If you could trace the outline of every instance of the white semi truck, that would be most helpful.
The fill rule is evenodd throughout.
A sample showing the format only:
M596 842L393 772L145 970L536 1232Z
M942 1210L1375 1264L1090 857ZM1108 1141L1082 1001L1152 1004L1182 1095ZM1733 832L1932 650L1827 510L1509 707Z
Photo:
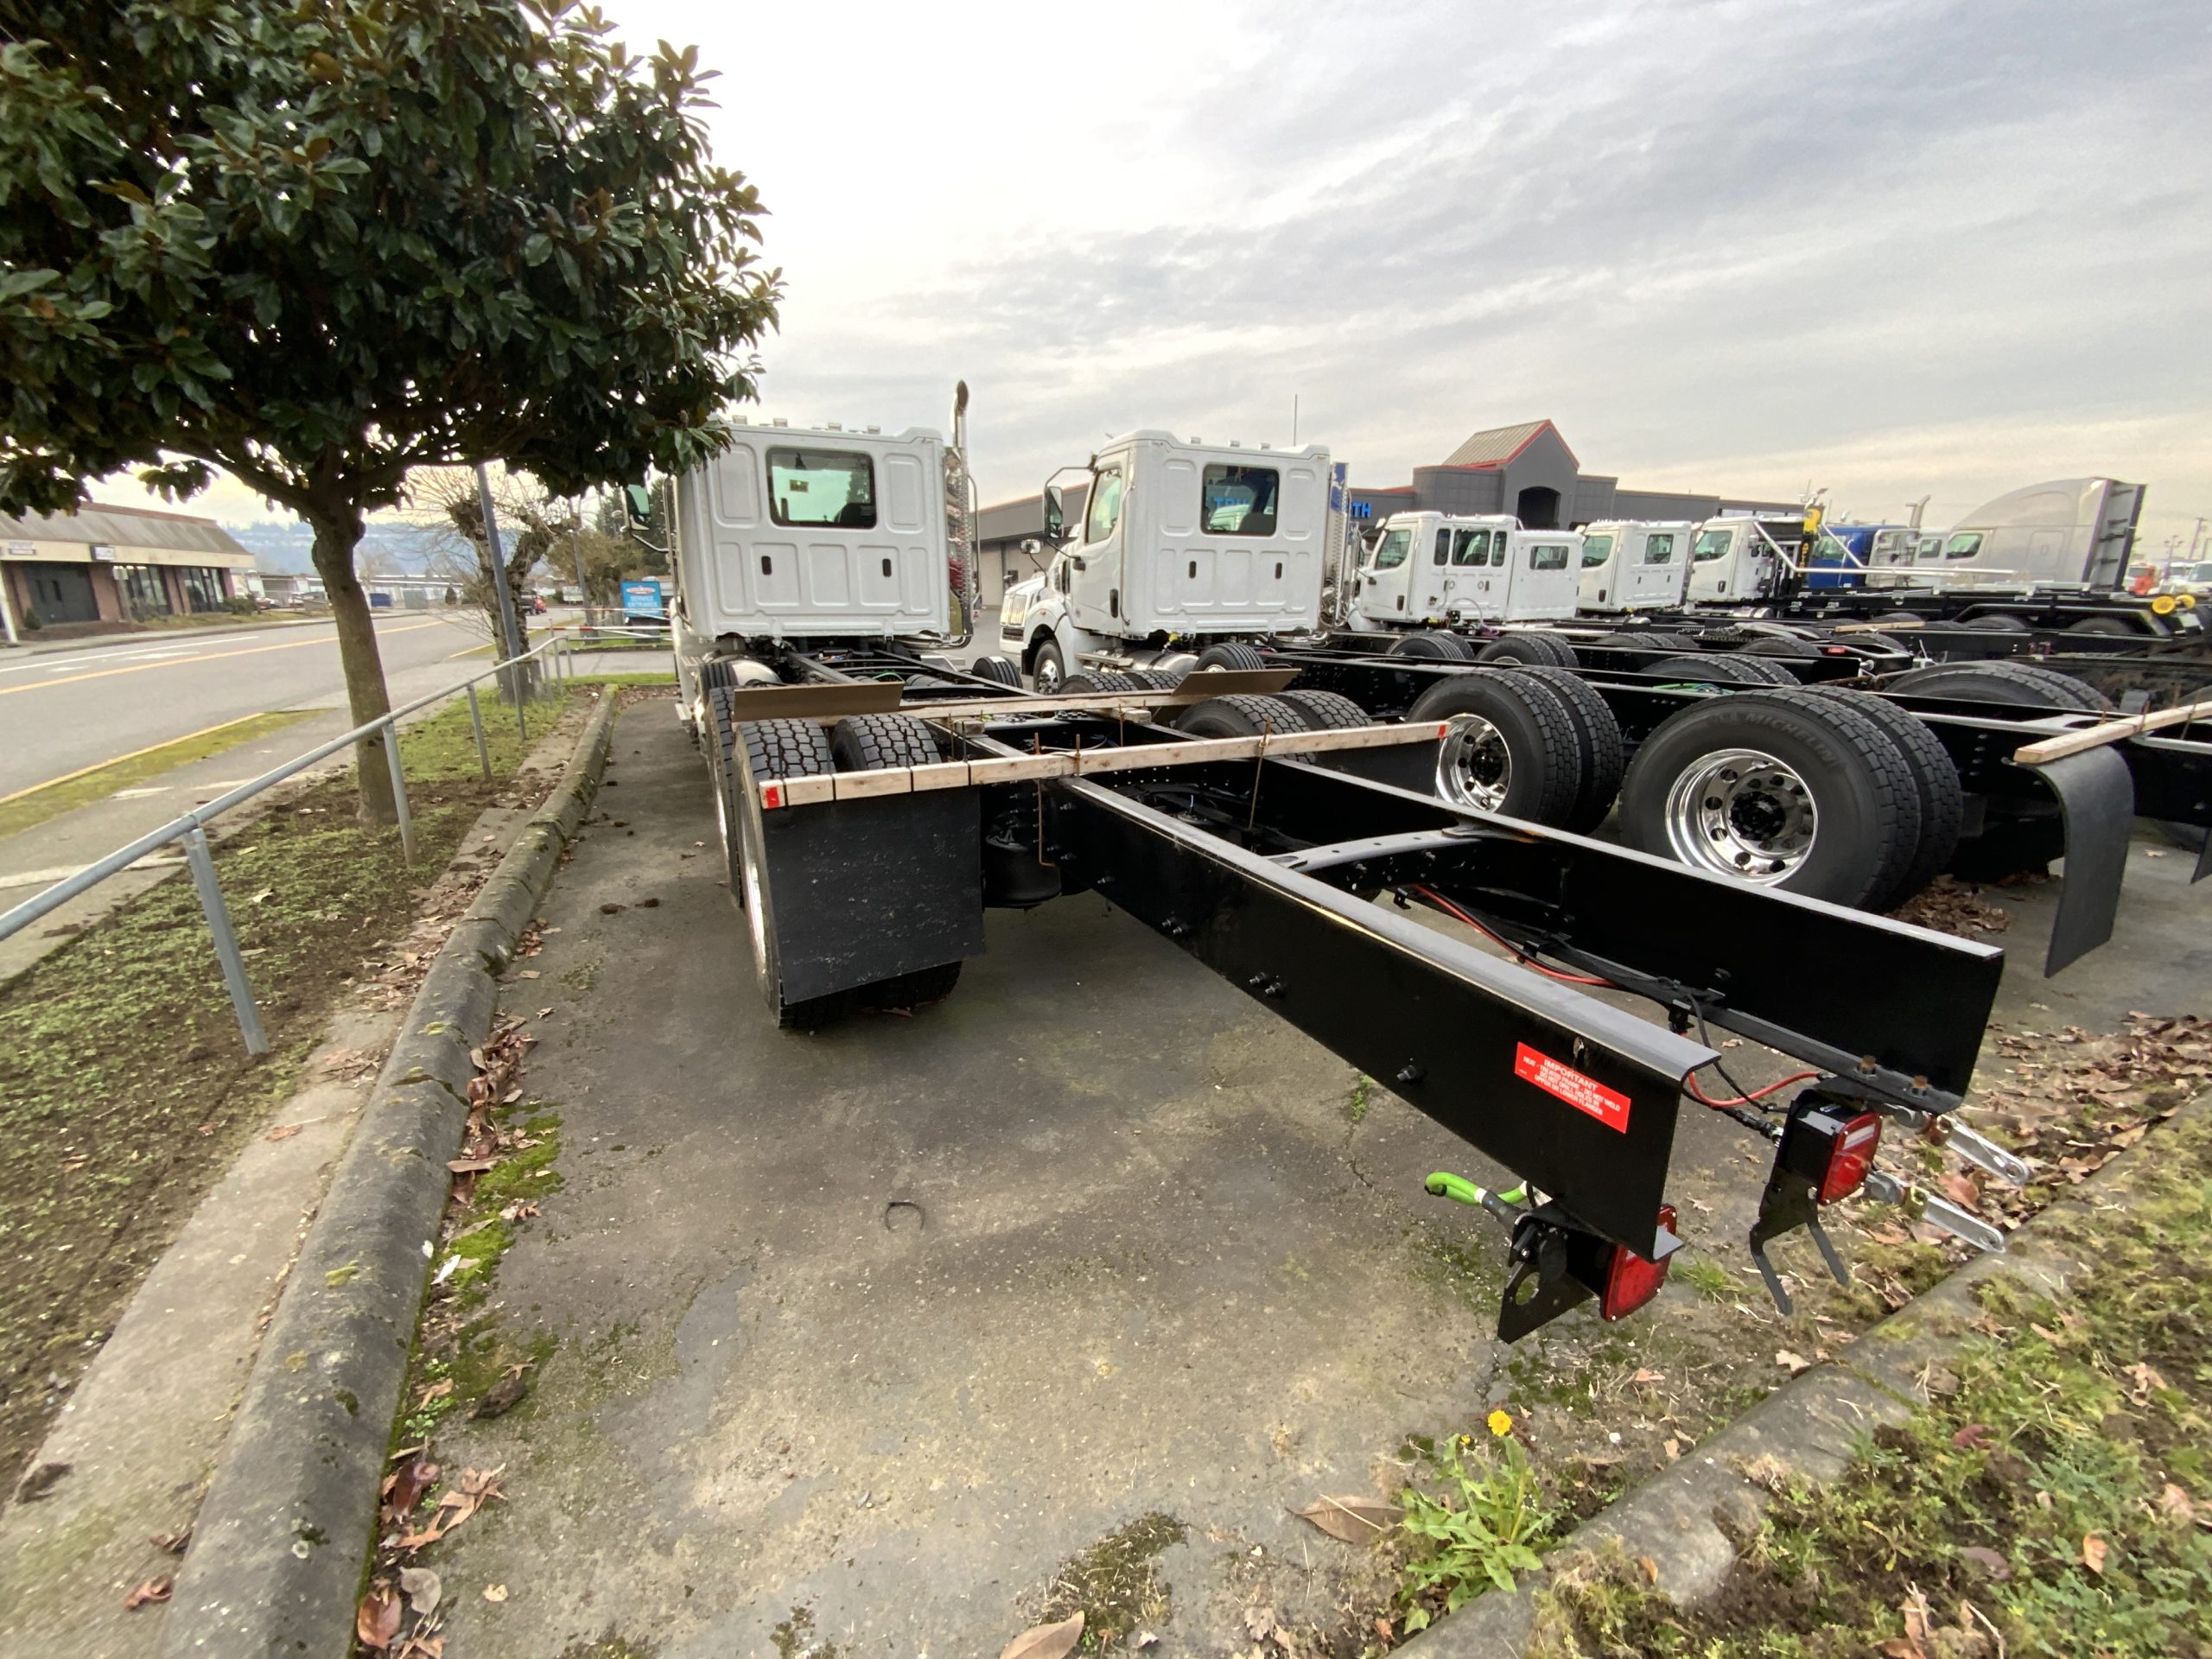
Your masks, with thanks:
M1010 588L1001 611L1001 639L1042 692L1054 689L1085 658L1141 668L1187 667L1210 646L1307 633L1319 627L1325 566L1342 534L1342 514L1332 506L1330 458L1319 445L1290 450L1182 442L1165 430L1141 429L1109 441L1087 463L1088 492L1080 524L1067 523L1063 490L1049 482L1044 491L1046 536L1064 544L1043 578Z
M1689 550L1700 527L1690 522L1594 521L1584 526L1580 574L1576 599L1577 611L1590 615L1624 614L1676 607L1683 601L1690 569Z
M1570 531L1526 531L1510 515L1457 516L1423 512L1395 515L1384 522L1356 573L1351 609L1351 626L1368 631L1446 626L1566 620L1574 615L1583 537Z

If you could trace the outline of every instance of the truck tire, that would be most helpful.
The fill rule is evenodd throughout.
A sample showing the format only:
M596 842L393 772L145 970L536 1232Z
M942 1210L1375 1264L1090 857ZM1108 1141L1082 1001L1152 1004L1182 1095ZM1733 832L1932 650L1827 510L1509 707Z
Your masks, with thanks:
M2103 636L2134 636L2139 632L2127 618L2113 615L2094 615L2070 624L2067 630L2069 633Z
M1624 640L1624 644L1655 651L1694 652L1699 648L1697 642L1688 636L1675 632L1656 632L1648 634L1631 636Z
M1786 688L1796 687L1801 683L1794 673L1771 653L1758 652L1746 647L1729 654L1735 658L1738 667L1755 677L1755 682Z
M1002 656L989 654L977 658L968 671L976 677L1017 690L1021 688L1021 678L1019 668Z
M1288 704L1304 716L1310 730L1352 729L1374 723L1370 715L1353 700L1338 693L1322 690L1294 689L1277 695L1276 700Z
M701 742L707 758L713 791L718 836L724 854L726 875L730 892L741 911L744 907L742 862L740 850L743 819L738 805L740 785L732 757L737 740L737 729L730 714L731 687L726 683L707 687L704 698L705 728Z
M1817 661L1821 654L1818 648L1801 637L1781 635L1759 635L1738 647L1738 655L1798 661Z
M1986 632L2024 633L2030 632L2029 625L2018 618L2007 613L1997 613L1967 618L1961 625L1967 629Z
M865 771L939 763L941 756L927 726L917 717L880 714L845 717L835 723L829 738L829 747L838 771Z
M1763 659L1734 653L1694 652L1669 657L1652 665L1649 671L1662 672L1676 681L1723 686L1773 685L1771 665Z
M1573 671L1553 665L1524 665L1507 671L1536 679L1557 694L1576 727L1584 762L1574 804L1560 827L1584 835L1601 823L1611 810L1625 770L1625 744L1617 720L1604 697Z
M1068 676L1062 683L1058 695L1068 696L1086 692L1127 692L1145 690L1130 675L1110 670L1086 670Z
M1441 721L1447 728L1439 751L1435 793L1450 805L1563 828L1578 805L1586 766L1578 728L1563 698L1542 680L1525 673L1500 671L1451 677L1429 686L1406 712L1407 722Z
M1033 657L1032 674L1034 690L1039 695L1052 695L1067 675L1066 662L1057 640L1048 636L1037 645Z
M1901 752L1913 780L1920 807L1920 830L1916 847L1890 893L1876 896L1868 907L1888 912L1916 895L1950 863L1957 850L1964 821L1964 796L1959 773L1946 747L1928 726L1910 712L1874 694L1840 686L1806 687L1808 694L1834 700L1866 716L1883 730Z
M1232 695L1205 699L1190 709L1178 722L1178 729L1194 737L1219 738L1303 732L1310 729L1302 713L1294 706L1272 696Z
M1197 670L1216 668L1230 671L1264 670L1268 664L1265 656L1251 645L1242 641L1229 640L1217 642L1206 647L1198 656Z
M1136 683L1139 689L1154 691L1173 690L1180 684L1185 675L1169 671L1156 669L1135 669L1126 671L1125 677Z
M757 982L779 1029L816 1030L841 1018L848 1007L847 993L786 1001L782 995L774 908L762 854L758 786L746 788L741 779L737 792L743 829L740 840L741 880L740 902L748 922ZM830 736L815 721L781 720L745 722L737 729L751 777L755 779L823 775L836 770ZM897 721L896 715L861 717L876 721Z
M1476 654L1470 641L1454 633L1423 631L1403 634L1393 644L1389 654L1414 659L1457 662L1473 661Z
M1801 690L1750 690L1688 707L1669 716L1639 746L1624 779L1619 811L1622 837L1630 847L1710 873L1726 874L1839 904L1862 907L1892 887L1911 857L1918 839L1918 798L1904 756L1881 728L1854 709Z
M1885 624L1917 628L1926 625L1926 620L1922 614L1905 610L1898 610L1885 613L1875 619L1877 626Z
M1580 660L1572 645L1555 636L1541 632L1510 633L1489 643L1475 653L1474 660L1484 663L1554 666L1572 669Z
M1937 664L1908 671L1888 681L1885 690L1917 695L2050 710L2109 713L2113 705L2098 691L2071 677L2033 664L2008 662L1980 662Z

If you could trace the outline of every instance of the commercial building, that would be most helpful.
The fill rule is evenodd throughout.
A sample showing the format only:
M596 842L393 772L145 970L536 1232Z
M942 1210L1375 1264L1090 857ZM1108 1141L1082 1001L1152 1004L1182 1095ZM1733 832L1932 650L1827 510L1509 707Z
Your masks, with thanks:
M41 626L130 622L156 616L221 609L226 601L245 594L256 563L252 554L210 518L140 508L95 504L69 514L0 516L0 582L4 582L8 611L20 632L34 620Z
M1623 487L1616 476L1584 473L1579 461L1550 419L1541 419L1474 432L1440 463L1414 468L1411 483L1395 486L1348 486L1347 510L1354 520L1379 520L1396 512L1431 511L1465 515L1511 513L1533 530L1571 527L1601 519L1699 520L1736 511L1795 512L1799 504L1730 493L1642 490ZM1051 554L1048 547L1038 557L1024 554L1023 543L1043 535L1042 496L1030 495L982 508L979 515L980 581L985 604L996 604L1006 587L1039 572ZM1079 522L1084 490L1073 485L1065 490L1070 522Z
M1542 419L1476 431L1440 463L1414 468L1410 484L1389 487L1348 487L1348 510L1355 519L1381 519L1396 512L1427 511L1463 515L1511 513L1531 530L1570 528L1597 520L1698 520L1739 511L1794 512L1799 504L1719 493L1655 491L1624 488L1616 476L1586 473L1551 420Z

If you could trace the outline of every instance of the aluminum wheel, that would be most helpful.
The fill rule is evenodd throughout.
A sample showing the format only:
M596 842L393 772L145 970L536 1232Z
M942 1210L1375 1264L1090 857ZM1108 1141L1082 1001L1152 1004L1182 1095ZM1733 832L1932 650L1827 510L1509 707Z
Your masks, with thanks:
M1462 714L1449 717L1446 734L1440 746L1437 765L1438 792L1441 798L1457 805L1489 812L1499 811L1511 786L1513 769L1510 747L1497 728L1479 715Z
M1798 869L1813 850L1819 817L1811 792L1798 773L1769 753L1732 747L1706 754L1675 779L1666 799L1665 828L1674 855L1682 862L1764 885L1778 884Z
M1060 665L1057 658L1048 653L1039 653L1033 673L1034 690L1039 695L1051 695L1058 690L1061 680Z

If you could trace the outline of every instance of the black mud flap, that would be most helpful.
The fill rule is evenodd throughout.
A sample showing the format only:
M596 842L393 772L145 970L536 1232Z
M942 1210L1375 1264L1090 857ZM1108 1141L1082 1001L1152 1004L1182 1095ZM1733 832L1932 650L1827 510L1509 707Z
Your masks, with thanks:
M761 822L775 917L783 995L788 1002L810 999L981 955L984 950L978 791L963 789L884 796L765 811Z
M2113 929L2134 819L2135 793L2129 766L2112 746L2105 746L2030 766L2059 800L2065 828L2064 874L2044 969L2046 977L2053 976L2109 940Z

